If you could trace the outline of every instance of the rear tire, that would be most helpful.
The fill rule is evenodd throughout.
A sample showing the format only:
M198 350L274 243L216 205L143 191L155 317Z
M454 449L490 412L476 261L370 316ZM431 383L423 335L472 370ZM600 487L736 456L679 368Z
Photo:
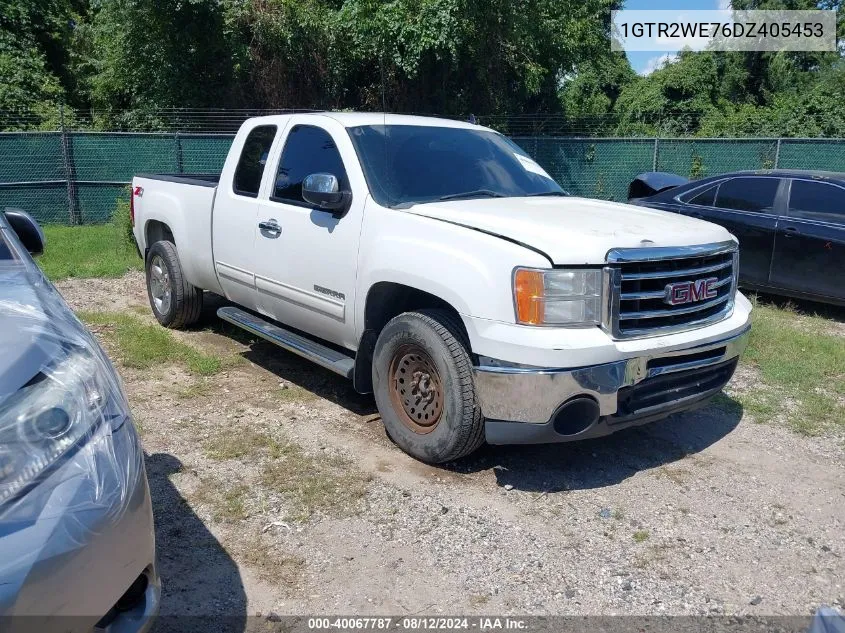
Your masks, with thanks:
M146 260L146 284L151 308L159 323L167 328L178 329L191 325L197 321L201 313L203 302L203 291L189 283L185 278L180 264L176 247L171 241L157 241L150 247Z
M455 316L444 310L431 309L401 314L390 321L381 332L375 346L372 368L374 393L377 405L388 434L399 447L417 459L430 463L450 462L473 452L484 443L484 421L476 398L472 375L472 366L465 337Z

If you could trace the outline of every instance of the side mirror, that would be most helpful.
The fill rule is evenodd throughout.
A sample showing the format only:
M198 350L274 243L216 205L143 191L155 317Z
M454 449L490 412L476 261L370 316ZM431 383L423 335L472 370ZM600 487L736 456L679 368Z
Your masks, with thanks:
M22 245L34 256L42 254L46 242L44 234L39 224L26 212L21 209L7 207L3 211L10 228L15 231Z
M340 191L338 178L334 175L326 173L316 173L306 176L302 184L302 196L305 201L322 209L329 210L338 214L346 211L351 200L351 192L345 191Z

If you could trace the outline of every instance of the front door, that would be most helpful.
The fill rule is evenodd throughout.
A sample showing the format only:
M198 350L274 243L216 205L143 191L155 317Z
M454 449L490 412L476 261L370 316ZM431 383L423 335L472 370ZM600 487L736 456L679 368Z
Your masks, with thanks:
M273 159L275 174L261 204L255 243L255 268L258 310L273 319L321 338L354 349L357 345L354 323L354 313L358 249L367 189L350 139L344 127L329 117L319 118L312 115L305 117L292 117L286 136ZM317 208L303 201L302 184L305 177L314 173L330 173L337 177L341 190L352 191L351 205L342 216Z

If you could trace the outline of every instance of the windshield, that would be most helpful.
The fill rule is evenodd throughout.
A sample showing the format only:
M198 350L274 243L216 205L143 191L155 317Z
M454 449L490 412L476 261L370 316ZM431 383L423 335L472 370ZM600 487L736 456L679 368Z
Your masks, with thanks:
M491 131L461 128L409 125L372 125L349 128L349 132L374 199L383 206L398 207L442 200L493 197L515 197L545 195L566 195L554 180L517 145L500 134Z

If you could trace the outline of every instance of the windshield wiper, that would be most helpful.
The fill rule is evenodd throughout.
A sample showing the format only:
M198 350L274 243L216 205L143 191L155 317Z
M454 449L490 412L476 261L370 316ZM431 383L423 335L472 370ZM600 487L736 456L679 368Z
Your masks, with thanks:
M443 196L438 199L440 201L454 200L459 199L483 196L495 198L507 197L504 194L487 189L480 189L478 190L470 191L447 195Z
M540 192L530 193L526 195L529 197L552 196L570 197L569 194L563 191L548 191L546 192Z

